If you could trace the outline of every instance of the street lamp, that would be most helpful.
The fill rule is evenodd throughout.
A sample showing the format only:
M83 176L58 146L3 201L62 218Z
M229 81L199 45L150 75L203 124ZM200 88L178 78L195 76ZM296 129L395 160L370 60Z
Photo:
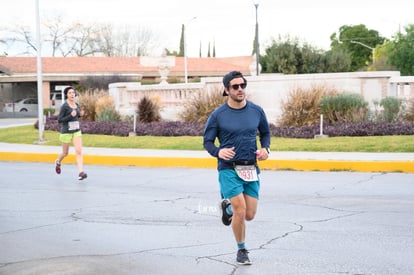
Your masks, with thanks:
M184 25L184 35L183 33L184 39L184 74L185 82L187 85L188 81L188 76L187 59L187 38L186 40L187 33L187 27L191 21L192 21L198 17L193 17L188 21L186 25Z
M43 85L42 70L41 47L40 21L39 8L39 0L36 0L36 39L37 61L37 85L38 107L38 124L39 138L38 143L44 143L45 140L44 135L43 111L43 91L42 87Z
M371 50L372 52L373 65L374 63L375 65L375 48L369 46L361 42L353 40L350 40L351 43L358 44L362 46Z
M258 36L259 34L258 29L259 31L258 20L258 11L259 1L257 0L255 1L253 1L254 7L255 5L256 17L255 35L255 46L256 64L256 76L259 76L259 40Z
M349 42L356 44L358 44L367 48L373 51L374 49L374 48L367 45L361 42L353 40L352 40Z

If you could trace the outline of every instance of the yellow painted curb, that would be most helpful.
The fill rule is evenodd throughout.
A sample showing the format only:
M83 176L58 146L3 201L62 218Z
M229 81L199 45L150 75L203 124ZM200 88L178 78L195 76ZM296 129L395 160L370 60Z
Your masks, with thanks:
M414 161L345 161L323 160L283 160L271 159L259 163L261 169L268 170L287 170L310 171L348 171L371 172L397 172L414 173ZM126 156L112 156L84 155L84 164L97 165L135 166L148 167L176 167L199 168L217 168L216 158L163 157ZM7 161L38 162L48 162L53 163L58 154L28 153L0 152L0 160ZM75 155L70 155L63 161L66 163L76 163Z
M311 171L348 171L371 172L397 172L414 173L414 161L355 161L319 160L267 160L260 164L261 169L278 170L288 170Z

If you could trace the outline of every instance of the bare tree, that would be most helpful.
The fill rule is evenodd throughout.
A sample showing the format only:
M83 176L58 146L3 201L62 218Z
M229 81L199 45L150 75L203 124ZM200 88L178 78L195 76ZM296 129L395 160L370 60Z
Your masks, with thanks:
M27 55L32 55L36 53L36 47L34 39L32 34L30 30L30 27L21 25L16 25L10 28L3 28L0 32L2 39L2 44L4 44L6 48L12 48L16 51L17 49L18 55L22 56Z
M114 44L115 44L114 39L113 30L113 26L109 24L105 24L107 25L101 25L100 29L98 33L99 44L100 46L100 50L103 55L108 57L117 55Z
M125 26L125 27L117 29L112 32L112 37L113 55L120 56L142 56L150 54L150 48L156 48L157 40L151 30L144 28L133 29L131 26Z
M80 56L89 56L97 54L101 52L100 44L99 35L100 30L99 25L83 25L80 23L75 23L73 27L74 31L68 38L67 44L69 45L71 55Z
M0 46L3 45L4 47L5 48L0 48L0 57L2 56L6 56L8 55L7 50L7 41L8 40L4 39L3 34L5 32L4 30L0 28Z
M66 55L62 52L65 45L67 41L67 37L72 31L73 33L73 29L69 27L66 27L63 23L60 16L58 16L51 20L49 21L44 24L46 29L48 30L46 36L44 40L47 42L50 42L51 46L51 55L55 57L58 50L64 57Z
M63 16L57 16L44 22L44 41L42 45L43 52L47 55L56 56L92 56L96 55L113 56L137 56L148 55L151 49L157 48L157 40L151 30L144 28L135 29L131 26L115 29L114 25L110 24L84 24L79 22L75 22L68 25L62 21ZM12 29L0 30L0 33L8 33L7 37L3 34L1 43L8 46L15 45L23 49L18 55L34 55L36 51L33 35L28 26L17 26Z

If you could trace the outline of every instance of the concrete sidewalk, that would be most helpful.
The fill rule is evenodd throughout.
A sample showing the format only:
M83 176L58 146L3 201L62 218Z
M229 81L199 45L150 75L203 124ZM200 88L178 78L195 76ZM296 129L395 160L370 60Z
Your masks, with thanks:
M288 170L311 171L349 171L372 172L399 172L414 173L414 153L352 153L330 152L272 152L268 160L259 163L260 167L267 170ZM200 168L216 168L216 159L204 151L166 150L136 149L120 149L83 147L84 164L103 165L128 166L153 167L177 167ZM60 146L35 145L0 143L0 160L5 161L40 162L54 162L61 150ZM70 155L63 161L66 163L75 163L75 159L73 147L70 147Z

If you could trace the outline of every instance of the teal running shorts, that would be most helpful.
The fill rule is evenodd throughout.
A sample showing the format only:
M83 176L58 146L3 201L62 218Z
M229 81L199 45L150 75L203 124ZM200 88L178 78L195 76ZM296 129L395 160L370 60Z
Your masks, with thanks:
M223 199L229 199L238 195L242 193L248 195L257 199L259 199L260 181L260 177L258 181L250 181L250 182L242 180L233 169L224 169L218 171L219 180L220 188L220 192Z

